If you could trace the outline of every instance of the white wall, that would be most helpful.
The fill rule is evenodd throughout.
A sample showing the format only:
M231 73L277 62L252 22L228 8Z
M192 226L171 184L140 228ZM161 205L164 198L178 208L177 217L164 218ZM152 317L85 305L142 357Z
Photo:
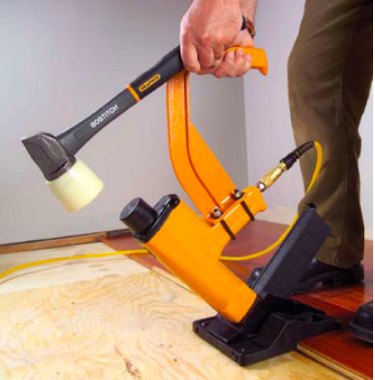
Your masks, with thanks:
M117 218L124 205L134 197L142 196L151 203L156 202L163 194L175 192L183 194L172 172L168 154L165 113L165 90L161 89L119 118L78 154L104 181L105 187L99 198L78 214L66 214L46 187L42 176L20 143L20 138L43 130L56 134L78 122L119 92L135 77L154 63L178 43L179 20L191 2L187 0L69 0L65 1L51 0L1 0L0 5L0 104L1 126L0 151L0 243L30 240L96 231L123 228ZM247 182L245 128L242 80L217 81L213 78L194 77L192 81L192 95L193 120L238 184L243 187Z
M260 0L257 15L257 45L266 48L269 61L269 75L265 78L254 75L247 75L244 80L245 92L245 104L248 153L247 157L249 182L253 183L276 163L282 157L294 148L294 143L289 114L287 87L287 60L298 31L299 24L302 17L304 1L300 0ZM299 170L296 166L289 172L270 190L265 195L269 208L268 212L258 217L284 223L290 222L296 211L296 207L299 200L303 195L302 183ZM372 168L373 115L371 94L360 128L362 139L362 153L360 161L360 168L362 176L362 203L367 237L372 238L373 223L372 216L373 205Z

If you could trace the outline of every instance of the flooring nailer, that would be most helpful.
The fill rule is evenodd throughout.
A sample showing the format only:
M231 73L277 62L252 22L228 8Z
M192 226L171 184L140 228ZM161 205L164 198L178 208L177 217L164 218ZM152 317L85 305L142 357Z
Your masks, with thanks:
M132 231L135 237L172 272L218 312L217 316L193 322L194 332L241 365L253 363L279 354L294 349L300 340L338 328L339 323L318 310L287 298L329 233L329 229L311 205L302 213L255 284L251 287L229 270L222 260L223 249L245 225L254 220L256 214L265 210L266 206L262 193L305 152L317 144L309 142L296 149L279 162L276 168L262 178L257 185L238 189L204 141L189 119L189 73L184 70L180 55L180 47L176 47L152 68L137 78L124 90L84 120L57 136L47 133L40 133L24 139L23 143L32 158L42 171L50 188L68 211L76 211L90 202L101 191L102 183L75 155L87 142L114 119L165 83L167 84L167 107L170 155L175 173L184 189L199 211L200 216L176 195L165 195L153 208L140 198L134 199L122 211L120 218ZM244 48L252 57L252 67L260 70L263 74L267 74L267 59L263 49Z

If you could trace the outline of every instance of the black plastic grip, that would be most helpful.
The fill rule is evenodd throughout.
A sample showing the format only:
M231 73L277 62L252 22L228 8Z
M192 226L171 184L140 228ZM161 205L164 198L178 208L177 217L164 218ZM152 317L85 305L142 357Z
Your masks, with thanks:
M85 119L69 129L64 131L60 135L56 136L58 140L71 155L75 155L80 149L84 145L101 130L116 118L137 103L133 96L128 89L125 89Z
M132 88L136 93L140 99L142 99L161 86L171 78L182 70L184 69L180 51L180 45L172 50L150 69L142 74L130 84ZM242 16L241 30L245 30L247 27L247 22L246 17Z
M140 99L142 99L161 86L171 78L178 73L184 68L180 53L180 46L178 46L167 54L157 63L151 68L142 74L131 83L130 85L135 92L136 92Z
M184 68L180 52L180 46L177 46L164 56L161 60L148 70L132 81L128 88L124 90L93 113L88 117L69 129L60 134L57 138L59 142L66 150L69 154L73 155L79 151L87 142L112 121L145 97L161 86ZM246 20L243 16L242 21L241 30L246 29Z
M117 117L136 104L138 100L143 98L158 88L183 69L183 65L180 54L180 47L178 46L171 51L166 55L155 65L150 69L142 74L135 80L130 85L140 99L136 99L135 95L128 88L124 90L88 117L80 122L76 125L60 134L57 138L67 152L73 155L84 145L101 130Z
M136 104L138 100L142 99L161 86L172 77L183 69L183 65L180 53L180 46L177 46L160 60L157 64L142 74L129 85L134 91L138 95L139 99L135 98L133 93L130 92L128 88L124 90L84 120L73 127L65 131L57 137L59 141L69 153L73 155L94 136L102 129L117 117Z

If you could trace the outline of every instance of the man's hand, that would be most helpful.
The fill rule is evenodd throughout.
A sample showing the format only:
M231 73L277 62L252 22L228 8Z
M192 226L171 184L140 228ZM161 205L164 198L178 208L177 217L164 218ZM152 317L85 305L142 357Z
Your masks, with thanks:
M243 49L237 49L235 52L231 51L225 54L223 60L217 68L212 72L217 78L228 77L236 77L244 75L251 67L251 57L249 54L245 54ZM231 46L242 47L240 46L249 47L254 47L254 42L252 38L247 30L242 30Z
M239 0L195 0L181 21L181 33L180 37L182 58L186 69L199 74L204 74L211 73L220 78L224 76L240 76L247 72L251 66L251 57L244 54L243 50L239 50L234 53L232 52L225 54L225 50L231 46L254 46L253 41L247 30L240 31L242 23L242 12Z

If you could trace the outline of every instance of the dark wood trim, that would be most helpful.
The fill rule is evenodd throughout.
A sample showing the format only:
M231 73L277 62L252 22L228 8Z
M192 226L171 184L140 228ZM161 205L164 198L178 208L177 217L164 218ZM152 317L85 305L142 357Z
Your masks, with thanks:
M15 253L25 251L39 250L44 249L61 247L82 244L97 242L101 242L105 239L108 239L117 237L130 235L129 230L125 229L121 229L119 230L105 231L76 235L47 239L13 243L5 244L0 245L0 254L9 253Z

